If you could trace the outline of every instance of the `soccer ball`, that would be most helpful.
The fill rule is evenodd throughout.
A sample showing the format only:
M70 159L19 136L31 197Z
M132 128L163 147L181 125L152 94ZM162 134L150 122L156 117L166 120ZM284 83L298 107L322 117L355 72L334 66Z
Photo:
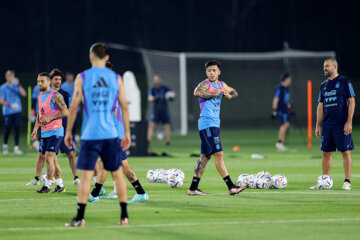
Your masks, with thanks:
M256 189L257 188L257 184L258 178L256 174L251 174L253 175L249 175L248 182L248 188Z
M281 174L276 174L278 175L275 175L271 178L272 186L277 189L284 189L287 185L287 180L285 176Z
M317 186L318 184L319 189L323 189L326 190L331 189L333 185L333 181L331 177L327 175L323 175L318 177Z
M249 175L247 174L242 174L238 177L237 182L237 184L241 187L248 187Z
M41 177L41 181L44 183L45 183L47 176L47 172L44 172Z
M269 172L265 171L262 171L258 173L257 174L258 177L266 176L271 178L272 176Z
M270 189L272 186L271 178L265 175L264 175L260 177L259 177L257 182L256 184L259 189Z
M183 184L183 182L184 178L179 175L175 176L174 174L172 177L168 179L167 184L168 182L169 187L174 188L180 188Z
M175 97L175 92L173 91L169 91L165 93L165 96L166 100L173 101Z
M147 181L150 182L154 182L155 178L155 170L151 169L147 172Z

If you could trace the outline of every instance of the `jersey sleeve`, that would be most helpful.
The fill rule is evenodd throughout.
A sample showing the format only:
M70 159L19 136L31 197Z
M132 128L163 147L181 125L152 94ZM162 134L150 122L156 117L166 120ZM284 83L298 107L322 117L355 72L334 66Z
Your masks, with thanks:
M2 87L0 87L0 99L5 99L5 95L4 91Z
M279 98L280 96L281 91L279 87L276 88L278 89L276 89L274 97Z
M355 93L351 82L352 81L348 80L346 85L345 86L345 92L346 98L351 98L355 97Z
M318 98L318 102L324 103L322 102L324 102L324 98L322 94L321 89L320 89Z
M148 96L154 96L152 87L151 89L148 90Z

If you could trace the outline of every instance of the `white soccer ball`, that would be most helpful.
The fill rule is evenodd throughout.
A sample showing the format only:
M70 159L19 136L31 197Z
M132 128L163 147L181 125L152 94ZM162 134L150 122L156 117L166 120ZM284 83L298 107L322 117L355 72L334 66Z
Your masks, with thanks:
M256 189L257 188L257 184L258 178L256 174L251 174L253 175L249 175L248 182L248 188Z
M184 178L180 175L173 175L172 177L168 179L167 184L168 182L169 187L174 188L180 188L183 184Z
M323 176L319 176L318 179L317 184L320 190L321 189L326 190L331 189L333 185L333 181L331 177L327 175L321 175Z
M284 175L280 174L278 174L273 176L272 176L271 180L272 184L273 187L277 189L284 189L287 185L287 179Z
M169 91L167 92L166 92L165 96L166 100L168 100L172 101L175 97L175 92L173 91Z
M237 184L241 187L248 187L249 175L247 174L242 174L238 177L237 182Z
M271 178L265 175L264 175L260 177L259 176L257 183L257 187L260 189L270 189L272 186Z
M155 178L155 171L152 169L151 169L147 172L147 176L145 177L147 177L147 181L150 182L154 182Z
M271 178L272 176L269 172L265 171L262 171L258 173L257 174L258 177L266 176Z

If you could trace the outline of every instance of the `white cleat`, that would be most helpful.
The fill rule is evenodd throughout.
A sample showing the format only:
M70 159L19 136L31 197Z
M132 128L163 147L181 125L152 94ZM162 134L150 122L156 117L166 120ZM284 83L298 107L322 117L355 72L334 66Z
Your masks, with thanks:
M342 187L343 190L351 190L351 184L348 182L344 182L343 186Z
M77 178L76 179L75 178L73 182L74 184L75 185L79 185L80 184L80 180L81 179Z
M278 143L275 144L275 148L276 147L278 151L287 151L287 149L283 143L276 142Z
M8 154L8 146L5 144L3 144L3 154L6 155Z
M309 189L313 190L318 189L320 189L318 185L316 185L309 188Z
M35 179L33 179L28 183L26 184L27 186L34 185L40 185L39 181Z
M24 153L18 148L20 147L14 147L14 154L19 155Z

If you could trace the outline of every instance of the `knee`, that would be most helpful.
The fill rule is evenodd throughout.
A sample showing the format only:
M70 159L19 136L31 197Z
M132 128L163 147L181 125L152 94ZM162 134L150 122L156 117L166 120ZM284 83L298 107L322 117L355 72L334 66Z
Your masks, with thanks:
M214 154L215 160L222 160L224 155L223 152L223 151L219 152L218 152Z

